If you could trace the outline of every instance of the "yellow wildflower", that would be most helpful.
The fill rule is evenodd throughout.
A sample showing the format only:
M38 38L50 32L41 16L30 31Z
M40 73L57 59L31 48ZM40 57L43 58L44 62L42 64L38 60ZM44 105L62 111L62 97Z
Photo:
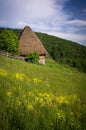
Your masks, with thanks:
M41 98L43 94L41 93L39 93L39 95Z
M49 94L45 92L46 93L39 93L40 98L41 97L45 97L49 98L51 96Z
M34 83L38 84L42 82L43 81L37 78L33 78L33 83Z
M39 101L39 99L36 95L35 100L35 101Z
M34 97L34 93L32 92L30 92L28 93L31 98L31 96Z
M36 83L38 82L38 78L33 78L33 82Z
M7 92L7 96L10 97L12 97L12 92L8 91L10 92Z
M72 95L68 97L70 102L70 104L75 104L76 103L80 104L81 102L78 96L76 95Z
M57 113L57 119L59 120L66 121L66 119L65 115L62 110L59 110Z
M43 103L44 99L43 101L43 98L40 98L39 101L41 103Z
M68 104L66 105L70 104L79 103L80 105L80 99L76 96L78 95L72 95L70 96L62 96L56 97L56 103L63 104Z
M50 94L49 94L45 92L46 93L39 93L39 99L41 104L43 101L47 103L51 103L52 102L52 98L51 98Z
M42 107L46 106L45 102L42 102L40 106L41 107Z
M56 97L56 102L60 104L64 103L64 97L62 96L58 97Z
M44 96L49 98L51 96L47 93L44 93Z
M8 76L7 75L7 71L1 68L0 69L0 75L4 77Z
M32 104L30 104L27 106L29 110L34 111L34 108Z
M26 95L22 95L23 100L26 100Z
M16 91L16 87L13 87L13 90Z
M51 128L54 124L51 122L50 126L51 124Z
M17 105L21 105L21 101L17 99L16 101Z
M15 73L15 78L19 80L24 80L25 76L25 74L19 73Z
M74 116L74 114L71 110L70 115L73 116Z
M27 100L26 99L22 102L25 104L27 104Z

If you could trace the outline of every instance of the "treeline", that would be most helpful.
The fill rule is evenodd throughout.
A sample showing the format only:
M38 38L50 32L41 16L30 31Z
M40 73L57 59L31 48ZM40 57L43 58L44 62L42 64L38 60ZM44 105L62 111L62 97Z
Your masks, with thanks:
M5 52L6 50L6 52L11 54L16 55L18 54L18 50L19 42L17 35L10 29L0 29L0 51L1 51Z
M84 72L86 72L86 47L78 44L74 42L63 39L57 37L42 33L36 33L36 34L39 38L49 53L52 58L56 61L60 63L66 64L71 66L74 67L75 67Z
M63 64L66 64L79 69L81 71L86 72L86 47L78 44L75 42L69 41L64 39L49 35L44 33L40 33L36 32L36 34L43 44L49 53L50 56L56 61ZM20 29L9 29L12 30L17 36L18 38L22 30ZM0 33L2 32L3 28L0 28Z

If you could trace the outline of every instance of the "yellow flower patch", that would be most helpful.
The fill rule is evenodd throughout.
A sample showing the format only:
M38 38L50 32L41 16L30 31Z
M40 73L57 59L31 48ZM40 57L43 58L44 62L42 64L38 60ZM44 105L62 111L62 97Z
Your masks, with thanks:
M21 80L21 81L25 79L25 74L19 73L15 73L13 77L14 77L19 80Z
M76 104L74 103L80 104L81 101L80 100L78 96L76 95L72 95L70 96L62 96L56 97L56 103L59 104L65 104L67 105L72 104Z
M7 92L7 96L10 97L12 97L12 92L8 91L10 92Z
M31 104L27 105L27 106L29 110L34 111L34 108L32 104Z
M4 69L0 68L0 75L4 77L8 76L7 75L7 71Z
M42 82L42 80L36 77L37 78L33 78L33 83L38 84Z
M64 112L61 110L60 109L57 113L57 119L59 120L66 121L66 118Z

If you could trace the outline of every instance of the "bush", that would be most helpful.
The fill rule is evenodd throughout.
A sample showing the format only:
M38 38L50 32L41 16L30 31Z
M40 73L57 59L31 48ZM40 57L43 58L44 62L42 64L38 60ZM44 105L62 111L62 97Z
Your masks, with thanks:
M18 48L19 42L17 37L15 33L11 30L6 29L4 30L0 33L0 50L3 50L8 52L12 54L17 54L18 52Z
M31 54L27 54L25 60L25 61L34 63L38 63L39 58L39 54L37 53L29 53Z

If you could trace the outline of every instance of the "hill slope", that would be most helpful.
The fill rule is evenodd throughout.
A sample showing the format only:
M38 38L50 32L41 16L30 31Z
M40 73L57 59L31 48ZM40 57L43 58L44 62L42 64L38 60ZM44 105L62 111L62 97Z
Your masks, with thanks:
M75 42L69 41L64 39L49 35L42 33L37 33L36 31L36 34L43 44L49 53L50 56L56 61L63 64L66 64L79 69L81 71L86 72L86 47L78 44ZM11 29L17 34L15 35L19 36L21 31L23 30L20 29ZM3 29L4 28L0 28L0 33Z
M26 62L8 58L2 57L0 57L0 109L0 129L3 130L12 130L10 129L17 130L15 129L24 130L37 130L35 129L42 130L54 130L56 129L61 130L65 129L66 130L81 130L79 129L84 130L86 125L85 122L86 117L85 113L86 103L86 74L78 71L77 70L67 66L67 67L60 65L55 62L51 60L47 60L47 62L46 66L39 65L26 63Z
M86 48L85 46L82 46L74 42L70 41L64 39L49 35L42 33L36 33L39 38L44 45L47 50L52 58L56 61L61 63L71 65L69 66L75 67L82 71L86 72Z
M41 65L32 64L19 60L12 59L3 57L0 57L0 67L7 70L10 75L11 73L11 75L16 72L17 73L23 73L27 75L29 79L30 78L36 78L36 77L42 80L42 81L46 81L49 82L49 86L50 85L52 89L51 89L53 93L58 95L61 94L63 95L68 94L77 93L79 96L79 93L83 95L80 96L83 98L85 98L85 91L82 90L85 90L86 82L86 74L83 73L78 71L78 70L72 68L67 66L61 65L60 65L54 61L52 60L47 59L46 64L45 66ZM6 84L5 82L2 83Z

